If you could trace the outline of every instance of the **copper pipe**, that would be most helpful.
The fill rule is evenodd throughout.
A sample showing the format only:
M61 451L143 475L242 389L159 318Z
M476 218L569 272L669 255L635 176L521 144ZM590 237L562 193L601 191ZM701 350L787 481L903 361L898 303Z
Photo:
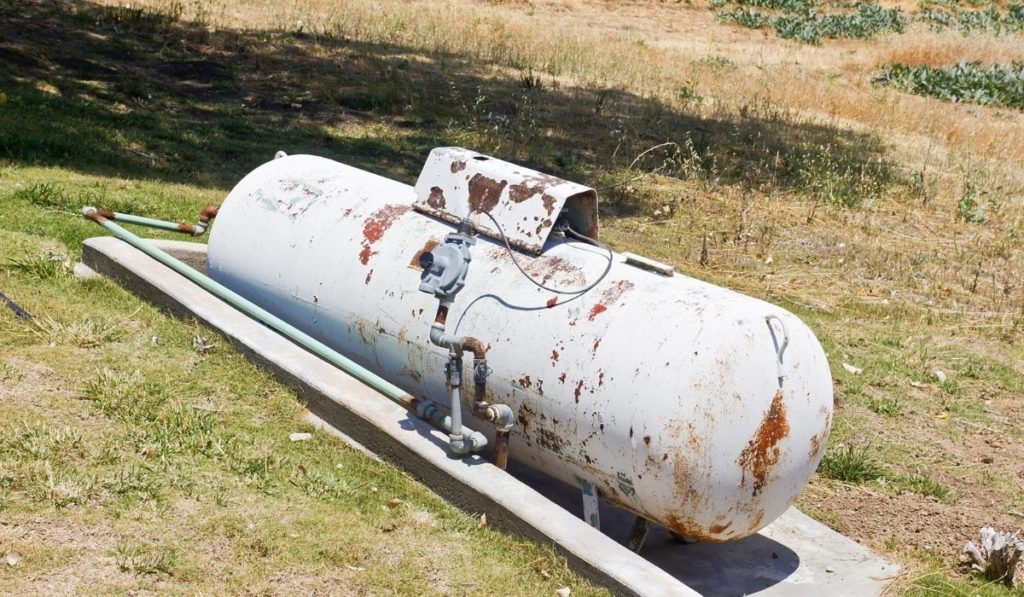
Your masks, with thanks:
M202 222L207 222L212 219L216 218L219 212L219 207L210 205L202 208L199 215L199 220Z
M434 323L444 326L445 325L448 312L448 307L444 305L439 305L438 309L436 313Z
M509 441L510 431L497 431L495 437L494 464L502 470L506 470L507 466L509 447Z

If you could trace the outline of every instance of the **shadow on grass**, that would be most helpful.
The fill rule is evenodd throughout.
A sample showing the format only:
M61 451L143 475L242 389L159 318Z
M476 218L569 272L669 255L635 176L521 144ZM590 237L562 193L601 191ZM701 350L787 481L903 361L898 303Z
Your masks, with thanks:
M765 106L745 106L732 115L695 116L682 106L613 89L571 87L415 49L285 32L211 31L204 26L136 8L100 6L84 0L16 0L0 7L0 88L10 99L0 107L0 158L19 164L58 166L85 173L227 187L278 150L319 154L405 181L413 181L428 150L437 145L462 144L597 186L611 186L607 206L619 214L630 213L629 185L607 184L635 171L655 169L672 176L809 193L852 206L891 183L892 176L881 145L876 139L798 120ZM673 143L633 164L633 157L664 141Z

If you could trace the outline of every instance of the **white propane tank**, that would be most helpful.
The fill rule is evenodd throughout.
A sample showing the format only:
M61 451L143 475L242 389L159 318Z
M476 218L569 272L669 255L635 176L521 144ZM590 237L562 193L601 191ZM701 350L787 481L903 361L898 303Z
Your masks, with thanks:
M784 512L804 488L823 455L833 411L832 379L823 349L806 324L782 308L690 277L653 272L649 266L615 253L608 275L584 295L558 295L531 284L514 265L505 244L488 234L477 237L465 285L446 318L451 333L476 337L488 345L488 401L509 405L518 416L510 441L510 457L572 484L590 480L602 496L685 537L703 541L727 541L752 535ZM525 270L550 288L579 289L602 277L610 252L560 235L554 226L559 216L590 237L597 237L596 194L590 189L460 148L434 149L415 188L323 158L303 155L281 157L256 168L233 189L221 207L209 244L208 267L211 277L414 395L449 405L444 367L449 354L428 339L438 300L420 291L419 255L439 244L472 209L488 211L499 221ZM472 419L467 391L464 412L474 429L494 434L489 425Z

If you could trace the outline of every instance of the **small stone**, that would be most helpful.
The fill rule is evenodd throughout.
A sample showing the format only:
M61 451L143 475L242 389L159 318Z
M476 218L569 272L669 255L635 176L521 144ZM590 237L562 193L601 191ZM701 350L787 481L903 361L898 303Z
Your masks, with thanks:
M393 509L403 504L403 501L397 498L392 498L387 502L387 506L392 509Z
M568 597L571 593L571 589L568 587L561 587L554 592L560 597Z
M8 566L12 567L17 565L22 559L20 555L14 552L9 552L6 556L5 560Z
M826 573L834 573L834 569L831 567L826 567L825 570Z
M944 383L947 379L946 375L942 370L936 369L933 373L936 378L940 383Z
M289 436L290 441L295 442L304 441L308 441L313 438L311 433L300 433L291 433Z
M487 525L487 518L485 513L481 514L478 525L479 529Z
M864 371L860 368L845 362L843 362L842 365L845 370L851 374L855 375L859 375Z
M542 578L546 580L550 579L551 575L547 570L541 569L543 570L540 570L539 574Z

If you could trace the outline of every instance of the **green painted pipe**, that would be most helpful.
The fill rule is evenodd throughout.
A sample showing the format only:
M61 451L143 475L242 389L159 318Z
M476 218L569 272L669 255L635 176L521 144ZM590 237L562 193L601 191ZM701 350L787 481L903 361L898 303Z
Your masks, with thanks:
M82 214L87 218L101 225L115 236L133 246L249 316L259 321L389 398L407 408L415 409L415 399L403 390L364 368L245 298L182 262L103 216L94 207L83 207ZM150 219L132 216L133 219L144 220Z
M164 230L180 232L185 232L180 224L172 222L150 218L115 212L111 212L112 218L106 218L126 223L139 225ZM100 214L105 217L109 214Z

